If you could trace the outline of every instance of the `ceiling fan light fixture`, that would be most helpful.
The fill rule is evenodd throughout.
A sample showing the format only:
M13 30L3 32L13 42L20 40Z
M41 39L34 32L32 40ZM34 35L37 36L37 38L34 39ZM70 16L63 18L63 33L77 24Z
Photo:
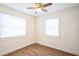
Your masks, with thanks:
M34 3L33 6L35 7L30 7L27 9L35 9L37 11L34 13L38 13L44 11L45 12L49 12L45 9L44 8L53 4L51 3Z
M38 7L37 12L41 12L42 10L43 9L39 8Z

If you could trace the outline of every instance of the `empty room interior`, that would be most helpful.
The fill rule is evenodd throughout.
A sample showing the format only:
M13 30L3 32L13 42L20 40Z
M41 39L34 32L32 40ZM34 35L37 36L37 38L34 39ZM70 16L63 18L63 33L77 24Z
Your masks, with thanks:
M0 3L0 56L78 56L79 54L79 30L78 32L79 28L79 4L77 3Z

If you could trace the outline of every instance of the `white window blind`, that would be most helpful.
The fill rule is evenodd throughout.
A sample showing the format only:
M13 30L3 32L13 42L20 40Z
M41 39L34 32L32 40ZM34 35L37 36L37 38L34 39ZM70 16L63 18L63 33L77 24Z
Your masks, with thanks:
M4 14L0 13L0 38L10 37L14 36L18 36L25 35L25 27L26 23L25 25L25 19L18 17L6 14Z
M57 18L53 19L50 19L46 20L46 35L51 36L59 36L59 19Z

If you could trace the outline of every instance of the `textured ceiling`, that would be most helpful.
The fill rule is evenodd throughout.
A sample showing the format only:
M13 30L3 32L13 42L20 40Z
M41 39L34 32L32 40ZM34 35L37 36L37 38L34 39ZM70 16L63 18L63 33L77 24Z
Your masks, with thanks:
M43 8L49 11L47 12L43 12L43 11L37 14L35 12L37 11L33 9L27 9L27 7L32 7L34 5L31 3L3 3L3 5L5 5L9 7L17 10L28 14L30 15L37 16L43 15L55 12L59 11L73 7L78 6L79 6L79 4L77 3L54 3L50 6Z

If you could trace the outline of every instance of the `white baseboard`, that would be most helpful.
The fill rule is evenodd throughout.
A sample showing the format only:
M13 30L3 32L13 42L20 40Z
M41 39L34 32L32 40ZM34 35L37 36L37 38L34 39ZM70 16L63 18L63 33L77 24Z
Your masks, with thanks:
M0 52L1 57L3 55L5 55L14 51L25 47L31 45L35 43L33 42L29 43L25 45L22 45L22 46L12 49ZM62 48L57 47L48 45L43 43L35 42L38 44L50 47L51 48L59 49L59 50L71 53L72 54L79 55L78 53L72 53L68 51L67 51Z
M0 52L0 56L2 56L12 52L25 47L31 45L35 43L33 42L29 43L25 45L22 45L19 47L8 50L7 50Z
M67 51L63 48L58 47L54 46L51 46L47 44L43 43L37 42L37 44L43 45L48 47L57 49L63 51L76 55L79 55L79 53L74 52L72 53L69 51Z

